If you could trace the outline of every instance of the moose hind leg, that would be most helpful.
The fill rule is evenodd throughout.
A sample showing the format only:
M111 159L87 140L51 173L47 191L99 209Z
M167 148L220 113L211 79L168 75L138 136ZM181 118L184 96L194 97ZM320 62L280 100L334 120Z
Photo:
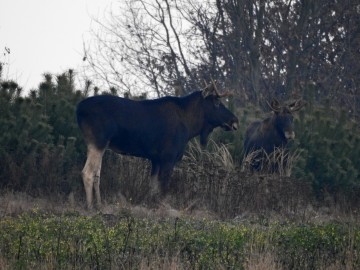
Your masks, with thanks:
M92 209L92 203L94 183L95 181L95 188L97 199L98 206L100 203L100 192L99 188L100 178L100 172L103 153L105 151L100 150L90 144L88 147L87 158L85 165L82 171L82 176L85 190L86 194L87 205L88 209Z
M170 179L172 174L174 165L173 162L166 162L160 166L159 177L159 179L161 187L161 191L164 196L167 192L168 192L169 188Z
M99 166L99 167L95 175L94 180L94 184L96 199L98 208L100 208L101 204L101 200L100 187L100 181L101 165L101 160Z
M158 195L160 190L159 189L159 171L160 167L158 163L156 161L152 161L152 167L150 179L150 196L154 196Z

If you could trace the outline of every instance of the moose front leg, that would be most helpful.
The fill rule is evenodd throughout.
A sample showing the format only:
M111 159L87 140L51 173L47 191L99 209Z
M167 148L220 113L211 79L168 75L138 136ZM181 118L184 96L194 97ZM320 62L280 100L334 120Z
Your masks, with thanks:
M100 206L101 204L101 200L99 184L100 184L100 174L102 158L104 150L100 150L95 147L96 146L88 145L87 159L85 165L82 171L82 176L85 190L86 194L87 205L88 209L92 209L93 192L94 187L95 189L97 200L97 205Z
M100 160L100 164L98 169L95 175L94 180L94 186L96 199L97 205L97 206L100 210L101 205L101 201L100 186L100 180L101 166L102 162Z
M168 162L163 163L160 168L159 175L159 180L161 188L161 192L163 196L164 195L168 192L169 188L170 179L173 171L174 166L174 162L172 162L168 161Z
M150 196L153 197L159 194L160 190L159 189L159 170L160 168L159 163L153 160L152 161L152 167L150 181Z

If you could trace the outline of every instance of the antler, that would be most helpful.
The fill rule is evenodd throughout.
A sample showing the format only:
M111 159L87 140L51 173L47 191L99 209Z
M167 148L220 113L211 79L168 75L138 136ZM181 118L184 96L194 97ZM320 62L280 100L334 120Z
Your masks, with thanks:
M221 95L218 90L216 86L216 81L213 80L211 76L211 82L213 86L214 91L217 96L220 97Z
M288 105L281 105L279 101L275 98L273 98L271 102L266 101L271 110L275 112L280 112L283 107L287 107L291 112L295 112L299 110L306 105L306 101L304 101L300 99L293 102Z
M225 93L220 94L219 90L218 90L216 85L216 81L214 81L211 77L211 83L209 84L204 80L205 87L204 87L202 91L203 91L203 96L204 98L208 95L213 91L214 91L216 96L220 98L227 96L232 96L233 94L233 93L229 91L223 92Z
M221 98L227 96L232 96L233 94L233 93L229 91L223 92L225 93L220 94L216 86L216 81L214 81L211 77L211 81L215 92L217 96L217 97Z
M204 84L205 86L202 90L202 96L205 98L209 95L210 91L210 90L213 91L210 88L211 84L207 84L207 83L204 79Z
M300 99L298 100L297 100L294 102L288 105L289 109L293 112L297 111L299 110L307 104L307 102Z
M266 101L271 110L275 112L280 112L281 110L280 102L275 98L274 97L270 103L267 101Z

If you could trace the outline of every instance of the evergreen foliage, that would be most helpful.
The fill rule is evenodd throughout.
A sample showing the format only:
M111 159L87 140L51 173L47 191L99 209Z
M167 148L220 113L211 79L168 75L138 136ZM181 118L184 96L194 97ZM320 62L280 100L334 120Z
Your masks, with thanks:
M360 186L360 138L359 127L356 123L351 121L344 110L340 111L327 105L322 107L315 107L309 106L308 110L301 113L295 124L298 130L298 137L295 141L294 147L299 148L303 150L296 166L295 171L296 176L311 180L315 191L317 195L322 196L324 192L333 193L344 192L349 195L358 193Z
M73 71L57 76L55 84L51 75L44 75L44 81L40 85L38 90L32 90L26 98L21 95L21 89L15 82L2 81L0 88L0 157L2 165L0 169L0 186L34 193L53 191L59 191L59 187L66 181L74 181L72 173L79 159L83 159L85 154L84 145L80 143L75 143L79 135L75 117L75 109L77 102L83 98L83 94L79 91L75 91Z

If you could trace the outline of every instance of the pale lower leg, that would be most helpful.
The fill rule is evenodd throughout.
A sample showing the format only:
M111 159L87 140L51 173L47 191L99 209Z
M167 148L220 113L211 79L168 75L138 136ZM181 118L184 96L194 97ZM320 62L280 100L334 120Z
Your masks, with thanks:
M151 175L150 182L150 195L152 196L156 195L160 193L159 186L158 175Z
M99 184L100 182L100 173L102 157L104 150L98 150L97 148L90 145L88 148L87 159L86 163L82 172L84 186L86 194L87 203L87 207L91 210L92 206L93 188L95 187L96 195L97 199L97 204L100 205L101 203Z
M101 167L101 163L100 166L96 174L95 175L94 180L95 196L96 194L97 206L99 207L101 206L101 202L100 185L100 177Z
M84 186L86 194L87 207L90 209L92 206L93 188L93 182L94 180L91 171L87 170L87 167L86 164L82 172Z

